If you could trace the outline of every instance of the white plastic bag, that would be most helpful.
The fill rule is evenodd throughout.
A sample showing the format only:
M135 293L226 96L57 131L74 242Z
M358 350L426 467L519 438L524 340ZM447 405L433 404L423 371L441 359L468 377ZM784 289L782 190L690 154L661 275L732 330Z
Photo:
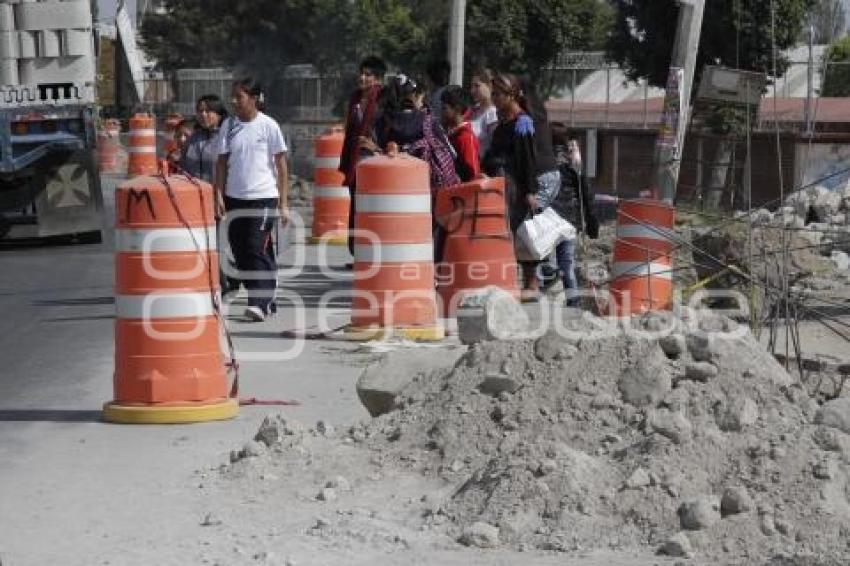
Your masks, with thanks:
M517 259L523 261L535 261L544 259L550 255L559 242L576 238L576 228L568 221L562 217L551 207L547 207L542 212L523 222L517 230L516 239L516 249Z

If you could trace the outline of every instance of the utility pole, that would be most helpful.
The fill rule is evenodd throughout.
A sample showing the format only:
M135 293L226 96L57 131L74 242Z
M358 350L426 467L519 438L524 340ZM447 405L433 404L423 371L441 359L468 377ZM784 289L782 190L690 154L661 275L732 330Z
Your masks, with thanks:
M705 0L680 0L679 15L664 104L664 114L662 118L662 129L657 138L654 159L658 192L658 197L667 202L673 202L676 193L685 136L690 116L690 103L695 67L701 32L705 4Z
M452 0L449 28L448 60L451 66L450 84L462 85L463 77L464 51L464 38L465 22L466 0Z
M813 134L813 108L814 86L814 64L813 47L815 30L813 25L809 25L808 51L807 74L807 96L805 102L805 131L807 136L811 137Z

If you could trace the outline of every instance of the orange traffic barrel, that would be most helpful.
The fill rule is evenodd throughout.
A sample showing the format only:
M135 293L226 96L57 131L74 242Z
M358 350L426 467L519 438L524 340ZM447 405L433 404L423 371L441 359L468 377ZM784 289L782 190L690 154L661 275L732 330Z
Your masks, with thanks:
M97 135L97 152L99 168L100 172L110 174L116 174L121 172L119 159L120 145L120 123L118 120L110 119L104 121L102 127Z
M157 173L158 167L156 152L156 139L155 118L149 114L135 114L129 121L128 164L128 176L147 175L153 175Z
M465 295L474 290L495 286L518 298L520 293L517 281L517 265L512 238L506 215L505 180L502 176L479 180L438 190L435 207L437 220L445 233L441 260L436 267L437 289L440 295L445 316L453 316Z
M638 199L620 201L617 214L617 230L614 251L610 291L614 300L616 313L623 316L657 310L669 310L672 305L673 283L673 262L675 209L671 204L655 200Z
M361 161L357 167L358 186L355 198L354 264L353 268L354 282L351 325L345 333L347 338L354 340L372 339L394 334L414 340L441 340L445 335L444 329L437 324L437 303L434 279L430 178L428 165L424 161L402 155L395 157L377 156Z
M350 191L344 184L345 176L338 171L344 138L343 130L339 127L334 127L317 138L314 145L314 186L312 235L309 239L310 243L324 242L335 245L347 245L350 205Z
M181 176L138 177L119 185L116 191L116 303L114 400L104 406L104 420L121 423L154 424L197 422L231 418L238 413L237 401L228 397L228 381L220 341L218 262L212 187L208 184Z

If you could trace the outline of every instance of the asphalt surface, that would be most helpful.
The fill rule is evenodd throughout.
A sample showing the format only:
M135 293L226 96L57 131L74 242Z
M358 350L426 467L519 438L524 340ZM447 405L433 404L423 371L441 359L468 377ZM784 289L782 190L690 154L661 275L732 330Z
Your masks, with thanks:
M357 346L281 339L281 330L298 328L315 320L315 306L325 291L345 286L345 281L328 279L315 264L315 252L300 244L289 243L280 263L307 263L296 270L282 271L283 296L279 316L260 324L242 323L239 316L245 302L237 298L228 322L241 360L240 395L265 400L296 400L298 407L261 406L243 407L234 421L183 426L120 426L101 422L101 406L112 399L114 302L113 233L108 229L102 244L0 246L0 562L5 566L61 564L149 564L151 544L164 549L157 553L159 564L178 563L189 542L181 539L180 522L196 526L202 511L196 495L184 483L197 470L226 461L230 450L250 439L265 413L283 411L310 425L320 418L338 426L368 415L356 400L354 386L360 367L344 354ZM115 179L104 179L106 226L112 226ZM306 317L297 316L288 301L305 303ZM338 266L347 260L339 249L328 261ZM331 317L345 315L344 301Z

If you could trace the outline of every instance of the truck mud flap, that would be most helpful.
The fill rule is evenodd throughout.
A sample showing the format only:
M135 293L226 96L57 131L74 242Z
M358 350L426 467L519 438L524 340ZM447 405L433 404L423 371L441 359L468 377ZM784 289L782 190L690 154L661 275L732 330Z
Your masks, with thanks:
M37 220L37 232L39 237L76 234L103 230L103 196L93 154L89 151L71 154L67 159L57 163L53 163L49 169L37 177L38 182L44 182L44 190L40 191L35 201Z

